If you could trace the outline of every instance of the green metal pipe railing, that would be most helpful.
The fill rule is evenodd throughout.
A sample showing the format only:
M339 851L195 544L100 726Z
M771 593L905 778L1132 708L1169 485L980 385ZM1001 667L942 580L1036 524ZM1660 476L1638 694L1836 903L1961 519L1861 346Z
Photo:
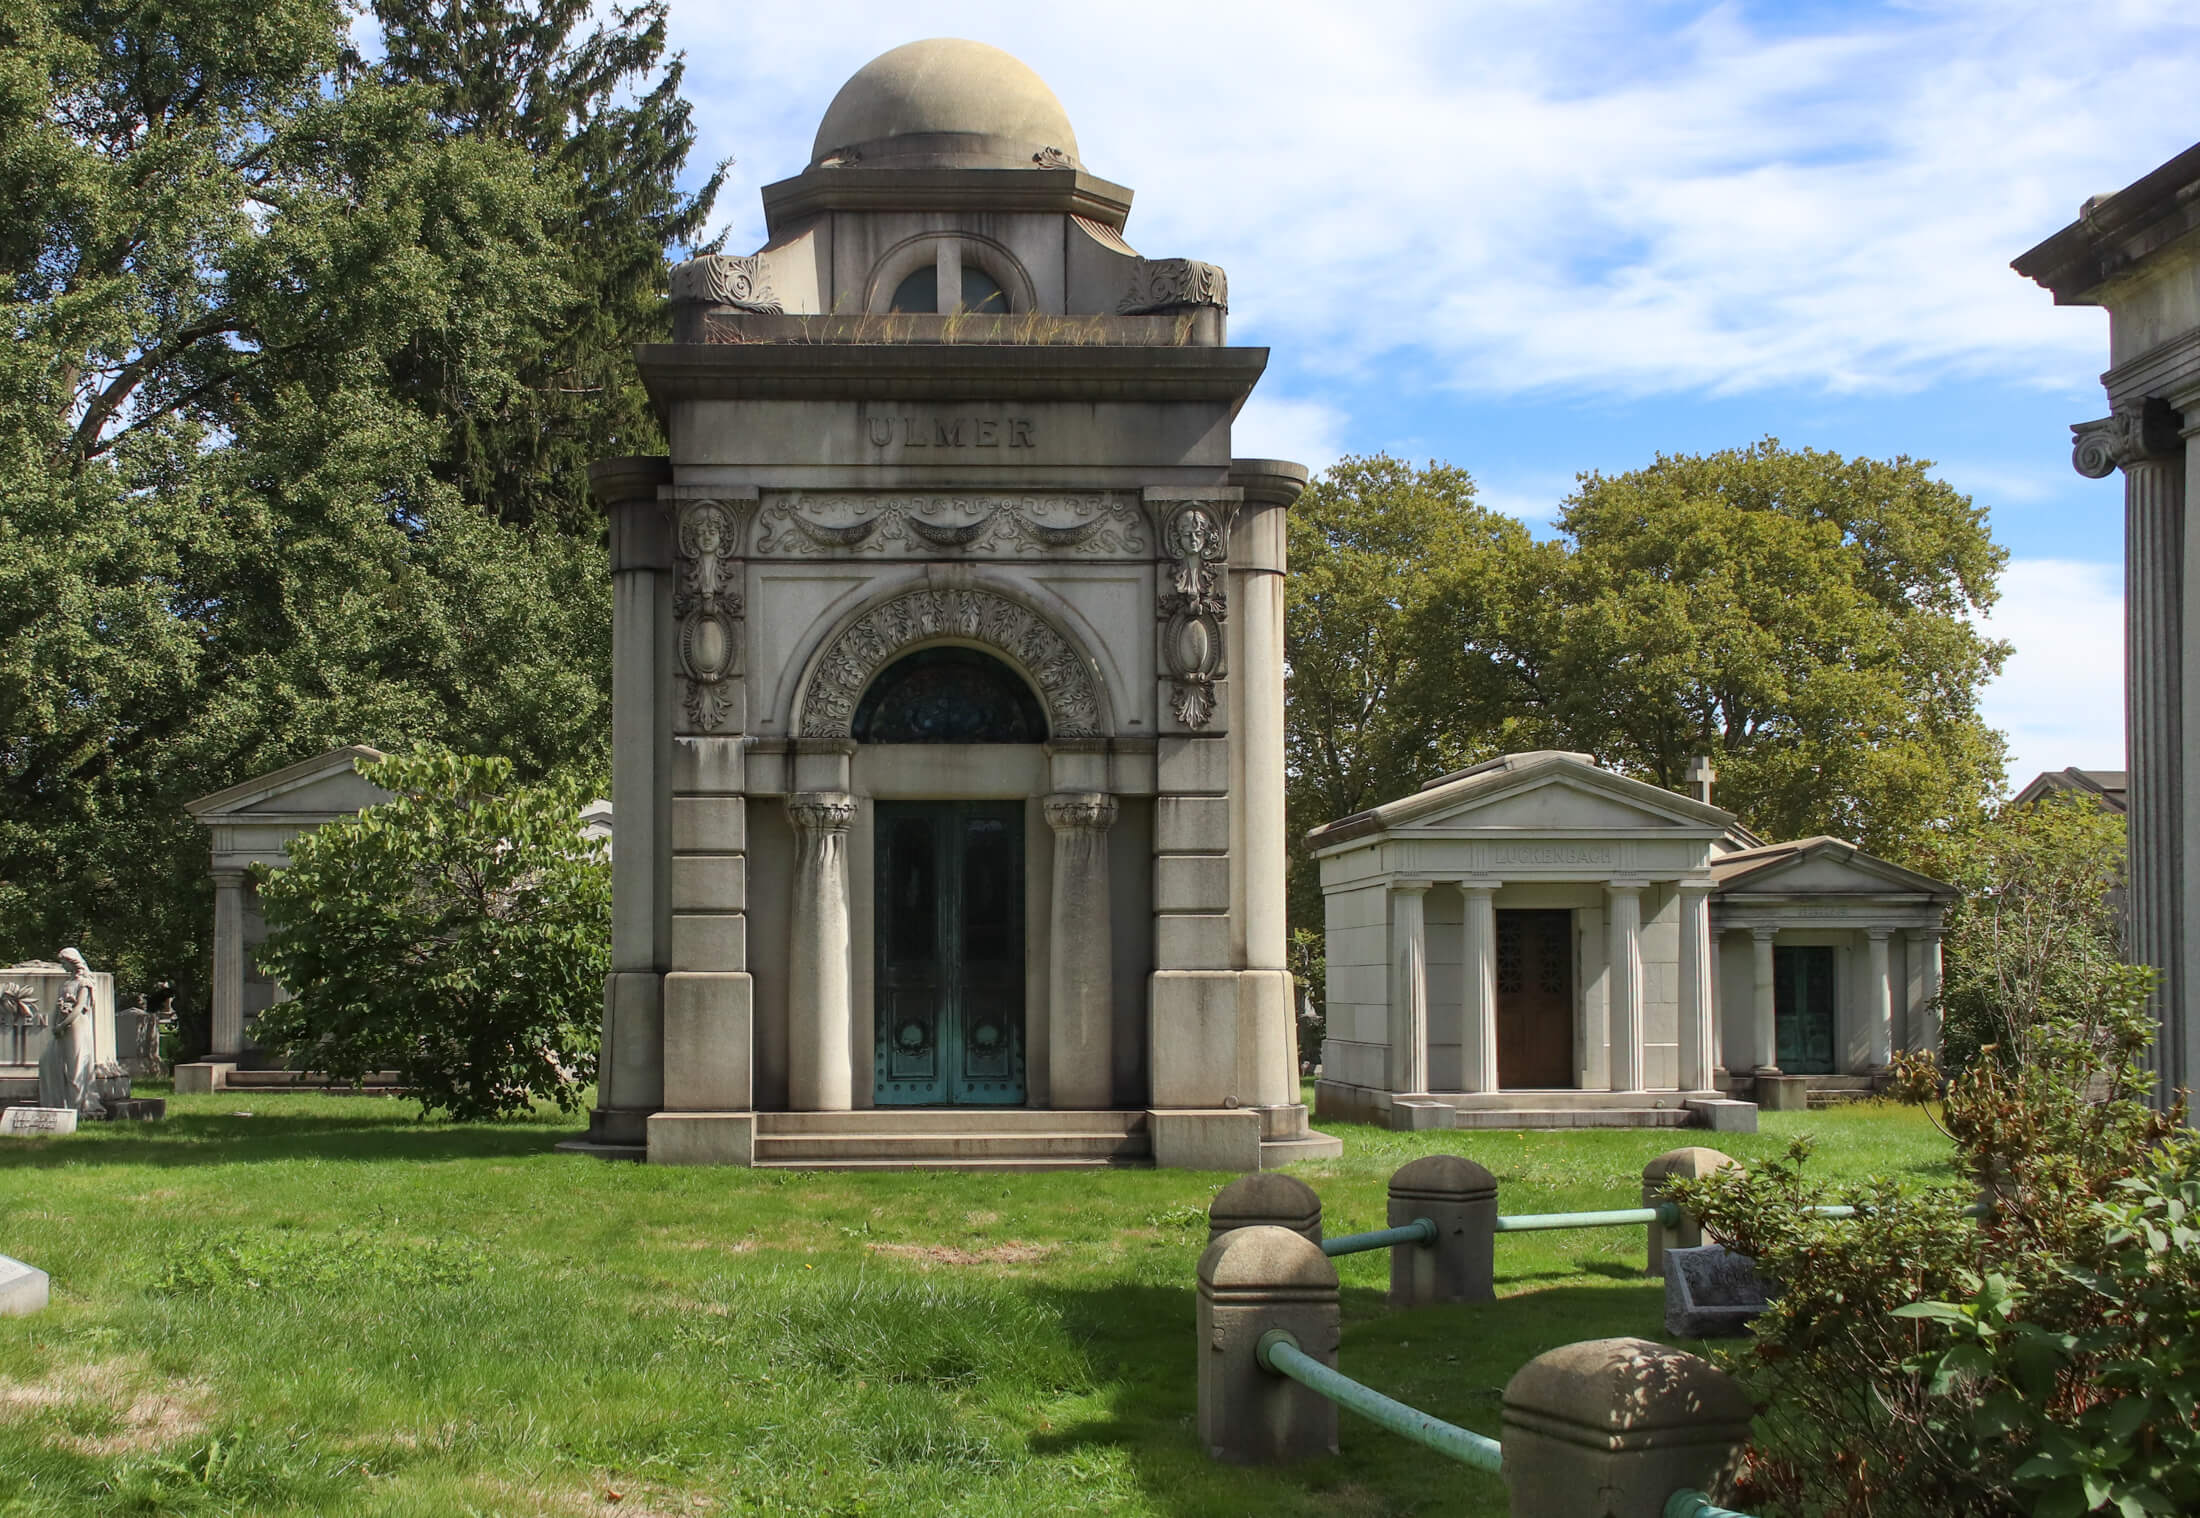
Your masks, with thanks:
M1651 1224L1665 1221L1658 1207L1563 1213L1510 1215L1500 1215L1495 1222L1495 1232L1502 1233ZM1666 1226L1676 1226L1680 1209L1674 1207L1674 1221Z
M1490 1474L1501 1473L1501 1447L1498 1441L1443 1421L1379 1393L1329 1367L1303 1351L1295 1337L1287 1330L1273 1329L1262 1335L1255 1351L1262 1368L1301 1384L1347 1409L1404 1438Z
M1421 1218L1399 1227L1341 1236L1324 1240L1320 1246L1324 1254L1331 1257L1407 1244L1434 1244L1438 1236L1437 1226L1431 1219Z
M1671 1493L1662 1510L1662 1518L1752 1518L1747 1514L1716 1505L1706 1495L1699 1491L1684 1489Z

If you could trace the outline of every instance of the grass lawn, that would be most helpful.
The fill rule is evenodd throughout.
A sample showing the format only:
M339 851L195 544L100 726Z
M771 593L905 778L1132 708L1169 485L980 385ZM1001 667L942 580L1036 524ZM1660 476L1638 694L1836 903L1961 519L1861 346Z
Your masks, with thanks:
M1216 1174L1141 1171L1008 1175L659 1169L551 1153L573 1118L462 1126L416 1120L410 1104L372 1098L230 1093L173 1099L163 1124L95 1126L74 1138L9 1142L0 1153L0 1249L51 1272L54 1306L32 1319L0 1319L0 1514L930 1514L1502 1514L1502 1486L1346 1417L1340 1458L1281 1473L1212 1466L1193 1439L1193 1274ZM1495 1435L1503 1382L1533 1354L1579 1338L1660 1333L1663 1288L1643 1277L1640 1228L1501 1237L1497 1303L1393 1315L1383 1305L1387 1255L1344 1259L1344 1370L1438 1415ZM1342 1160L1297 1167L1322 1194L1331 1233L1382 1226L1386 1177L1408 1158L1450 1148L1495 1171L1505 1212L1635 1206L1643 1162L1699 1135L1652 1131L1405 1134L1323 1123L1346 1142ZM1745 1162L1810 1131L1829 1174L1947 1180L1944 1142L1917 1110L1878 1106L1764 1117L1765 1132L1720 1144Z

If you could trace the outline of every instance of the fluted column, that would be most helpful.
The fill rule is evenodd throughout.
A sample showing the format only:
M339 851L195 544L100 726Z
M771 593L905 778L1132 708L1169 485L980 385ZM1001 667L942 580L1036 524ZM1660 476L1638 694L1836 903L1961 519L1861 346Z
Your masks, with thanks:
M247 871L222 869L211 872L215 888L214 950L209 1060L236 1061L243 1052L244 920Z
M1494 884L1461 883L1465 903L1462 974L1463 1002L1462 1032L1465 1088L1470 1092L1491 1093L1499 1089L1495 975L1496 933L1494 914Z
M789 1106L796 1111L847 1111L852 1107L852 1064L851 949L846 850L847 833L856 815L855 799L843 792L794 792L786 803L798 837L788 964Z
M1422 1095L1428 1091L1428 1040L1425 899L1429 881L1394 881L1390 887L1393 983L1394 1091L1401 1095Z
M1875 926L1866 928L1868 950L1864 1010L1867 1040L1867 1068L1881 1071L1890 1063L1892 1051L1892 999L1889 946L1892 928Z
M1712 950L1708 907L1709 885L1684 882L1679 885L1679 1087L1684 1090L1709 1090L1713 1084L1713 1070L1718 1061L1713 1023Z
M1750 929L1753 942L1753 1011L1751 1049L1755 1073L1778 1075L1774 943L1778 928L1771 926L1755 926Z
M1937 928L1908 929L1909 964L1913 989L1908 1010L1907 1047L1918 1053L1937 1053L1940 1047L1941 1025L1939 1002L1942 986L1942 930Z
M1056 1110L1103 1110L1113 1104L1113 1008L1108 835L1119 809L1113 796L1096 793L1056 793L1045 798L1043 812L1054 833L1049 952L1049 1103Z
M2128 793L2127 836L2128 862L2126 958L2158 970L2154 1002L2165 1035L2153 1055L2162 1095L2194 1072L2182 1069L2169 1031L2182 1007L2187 976L2181 947L2187 906L2180 862L2184 835L2184 554L2185 459L2177 414L2159 400L2120 407L2114 417L2074 427L2074 468L2088 478L2103 478L2120 467L2124 472L2126 534L2125 657Z
M1640 942L1642 885L1615 882L1607 884L1608 912L1608 982L1610 1002L1610 1089L1619 1093L1644 1090L1644 976Z

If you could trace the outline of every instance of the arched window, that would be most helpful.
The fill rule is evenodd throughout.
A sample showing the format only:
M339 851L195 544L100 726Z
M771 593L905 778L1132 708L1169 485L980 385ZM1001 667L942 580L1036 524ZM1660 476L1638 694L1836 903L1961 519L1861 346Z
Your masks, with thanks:
M851 735L860 743L1038 743L1046 738L1045 714L1030 686L998 659L972 648L945 646L917 650L893 662L878 674L857 705Z
M927 265L912 272L897 286L889 308L892 313L915 314L938 314L938 280L936 266ZM1010 309L1007 296L1001 285L981 270L966 264L961 269L961 309L973 313L1004 316Z

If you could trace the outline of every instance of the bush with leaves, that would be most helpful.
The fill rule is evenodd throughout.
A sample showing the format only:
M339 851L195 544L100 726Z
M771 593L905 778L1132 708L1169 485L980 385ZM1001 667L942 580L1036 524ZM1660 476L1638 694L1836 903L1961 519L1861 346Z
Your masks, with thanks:
M2138 1061L2152 1034L2146 970L2118 969L2106 975L2085 1015L2051 1012L2035 1023L2024 1062L1979 1061L1951 1081L1941 1119L1956 1148L1956 1181L1919 1190L1880 1180L1836 1194L1809 1176L1807 1140L1780 1162L1674 1183L1673 1193L1731 1247L1752 1256L1779 1295L1732 1366L1752 1388L1761 1410L1740 1493L1745 1506L1814 1518L1955 1518L2194 1511L2190 1476L2172 1472L2200 1451L2195 1421L2200 1324L2200 1235L2192 1227L2195 1152L2179 1135L2183 1111L2158 1112L2136 1099L2150 1084ZM1807 1209L1831 1201L1857 1206L1854 1219L1822 1219ZM1974 1224L1961 1210L1984 1196L1993 1210Z
M260 1016L258 1037L289 1060L354 1081L377 1069L395 1069L426 1110L469 1120L524 1113L543 1097L569 1111L581 1106L596 1076L603 980L609 968L610 868L601 843L581 836L578 815L586 790L572 781L517 787L507 760L428 751L364 764L361 772L396 798L292 840L290 869L263 875L259 889L270 934L257 960L293 993Z

